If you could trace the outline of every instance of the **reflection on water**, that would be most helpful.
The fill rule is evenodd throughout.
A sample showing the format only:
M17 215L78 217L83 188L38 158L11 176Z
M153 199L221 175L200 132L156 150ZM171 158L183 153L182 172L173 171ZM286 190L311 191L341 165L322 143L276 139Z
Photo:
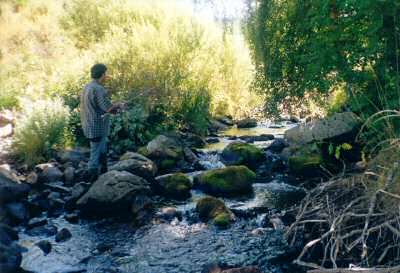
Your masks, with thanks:
M278 138L283 136L285 131L297 125L296 124L289 122L274 124L270 122L260 124L256 127L252 128L242 128L232 127L227 130L219 132L219 138L220 142L214 143L209 144L202 150L207 152L210 151L221 151L230 143L237 140L230 140L229 136L241 137L242 136L256 136L266 134L271 134ZM265 141L261 142L255 142L254 144L261 147L269 145L270 141Z

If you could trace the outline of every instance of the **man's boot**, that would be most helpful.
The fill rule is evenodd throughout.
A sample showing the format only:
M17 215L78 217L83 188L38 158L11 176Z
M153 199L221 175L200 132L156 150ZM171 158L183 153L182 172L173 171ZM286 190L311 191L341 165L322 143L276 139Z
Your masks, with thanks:
M98 178L98 169L96 168L91 168L89 169L88 170L89 182L91 182L91 183L96 181Z
M100 155L100 173L103 174L107 172L108 172L108 168L107 155L106 153Z

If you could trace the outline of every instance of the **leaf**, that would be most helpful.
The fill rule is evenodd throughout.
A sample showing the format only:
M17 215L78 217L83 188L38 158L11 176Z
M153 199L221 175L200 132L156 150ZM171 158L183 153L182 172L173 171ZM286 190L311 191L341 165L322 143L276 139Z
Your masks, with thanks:
M330 143L328 149L329 155L333 155L334 151L334 148L332 143Z
M337 146L335 150L335 158L339 160L341 151L341 146Z
M343 150L351 150L353 148L351 144L347 143L343 143L341 146Z

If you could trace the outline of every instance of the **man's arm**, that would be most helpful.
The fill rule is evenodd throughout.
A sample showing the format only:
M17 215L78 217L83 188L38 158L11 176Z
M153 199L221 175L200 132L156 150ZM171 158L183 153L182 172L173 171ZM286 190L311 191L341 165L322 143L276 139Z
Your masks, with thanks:
M107 91L104 89L97 89L95 93L96 102L99 108L105 113L109 113L113 114L117 113L118 110L123 108L123 104L121 103L111 103L107 95Z

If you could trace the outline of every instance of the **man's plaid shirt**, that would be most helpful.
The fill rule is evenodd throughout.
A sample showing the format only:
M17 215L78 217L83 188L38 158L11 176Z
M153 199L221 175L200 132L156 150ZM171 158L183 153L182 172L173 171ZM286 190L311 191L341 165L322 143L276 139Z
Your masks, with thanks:
M80 104L81 120L83 131L85 136L90 139L108 136L110 123L109 119L109 115L107 111L112 105L108 97L108 93L106 89L100 84L95 80L94 80L85 86L80 98Z

